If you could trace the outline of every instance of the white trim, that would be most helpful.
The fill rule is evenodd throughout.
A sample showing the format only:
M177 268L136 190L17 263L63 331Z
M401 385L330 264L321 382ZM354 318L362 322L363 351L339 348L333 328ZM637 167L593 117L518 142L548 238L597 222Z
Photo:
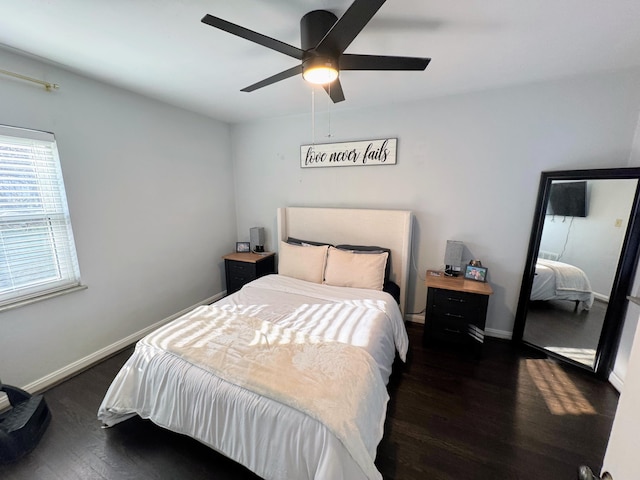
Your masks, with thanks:
M622 393L624 385L624 380L619 377L619 376L614 373L616 372L612 372L609 377L608 380L611 385L620 393Z
M501 330L489 328L485 329L485 335L488 337L498 338L500 339L511 340L512 338L512 333L513 332Z
M55 142L55 137L53 133L25 128L6 125L0 125L0 135L13 137L18 138L27 138L33 140L47 142Z
M424 314L406 314L404 318L406 322L407 321L414 323L420 324L424 324L425 323L425 319Z
M484 333L486 337L490 337L502 339L511 340L512 338L512 332L489 328L485 328ZM423 314L405 314L405 320L414 323L421 324L425 324L425 318Z
M594 299L598 300L602 302L607 303L609 302L609 296L595 292L593 292L594 296Z
M89 287L83 284L70 287L57 291L38 295L30 298L0 306L0 312L28 305L52 298L87 289Z
M193 309L199 306L212 303L222 298L226 295L226 290L182 310L120 340L97 351L66 366L20 388L32 394L44 391L53 386L66 380L136 342L144 336L165 324L187 313ZM0 401L0 412L10 406L5 395Z

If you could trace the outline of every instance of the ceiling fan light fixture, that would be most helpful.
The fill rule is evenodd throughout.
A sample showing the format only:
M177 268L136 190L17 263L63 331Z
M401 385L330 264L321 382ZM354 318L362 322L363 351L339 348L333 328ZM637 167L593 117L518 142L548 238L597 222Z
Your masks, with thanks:
M386 0L352 0L351 4L340 18L330 11L324 10L314 10L307 13L300 19L300 48L232 23L221 18L207 14L200 20L205 24L296 59L300 62L296 65L242 89L243 92L250 92L301 74L306 82L321 85L334 103L343 102L345 98L340 79L340 71L410 71L425 70L431 58L408 57L377 55L344 54L344 52L383 5Z
M317 57L313 57L303 62L303 77L307 82L320 85L326 85L336 80L339 74L337 66L335 61L329 58Z

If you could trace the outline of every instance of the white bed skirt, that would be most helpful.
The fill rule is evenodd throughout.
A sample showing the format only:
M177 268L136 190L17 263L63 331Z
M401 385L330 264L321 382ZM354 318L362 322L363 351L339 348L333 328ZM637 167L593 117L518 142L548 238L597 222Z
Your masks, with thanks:
M265 479L304 479L363 480L367 478L342 444L324 425L299 411L226 382L176 357L161 356L142 344L113 382L117 389L111 389L102 404L110 407L100 412L100 419L105 425L112 426L133 416L138 415L172 431L190 436L245 466ZM143 374L151 365L157 373L141 382L136 376ZM250 438L264 448L247 448L246 438ZM198 409L197 405L208 405Z

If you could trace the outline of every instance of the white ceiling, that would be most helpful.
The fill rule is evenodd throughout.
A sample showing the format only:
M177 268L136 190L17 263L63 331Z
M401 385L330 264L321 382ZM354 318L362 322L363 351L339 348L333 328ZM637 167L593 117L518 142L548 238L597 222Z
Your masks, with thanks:
M46 59L74 71L229 122L309 112L311 107L311 88L298 76L247 94L240 89L295 65L296 60L199 22L208 13L299 47L299 19L310 10L328 9L340 17L353 0L2 0L0 23L0 44ZM430 57L432 61L424 72L341 72L346 101L330 107L333 111L396 103L443 95L640 65L640 0L432 0L388 0L347 50L352 53ZM315 102L326 108L326 94L320 89Z

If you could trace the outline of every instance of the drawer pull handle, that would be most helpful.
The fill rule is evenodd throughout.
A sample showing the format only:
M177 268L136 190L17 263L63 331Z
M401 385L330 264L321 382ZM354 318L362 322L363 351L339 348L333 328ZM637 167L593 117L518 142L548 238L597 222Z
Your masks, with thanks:
M447 298L448 301L452 301L461 303L465 303L465 301L464 299L449 297L447 297Z
M447 313L444 313L445 316L457 318L461 319L465 318L464 315L454 314L446 312Z
M449 333L460 334L460 330L459 329L447 328L445 326L444 330Z

